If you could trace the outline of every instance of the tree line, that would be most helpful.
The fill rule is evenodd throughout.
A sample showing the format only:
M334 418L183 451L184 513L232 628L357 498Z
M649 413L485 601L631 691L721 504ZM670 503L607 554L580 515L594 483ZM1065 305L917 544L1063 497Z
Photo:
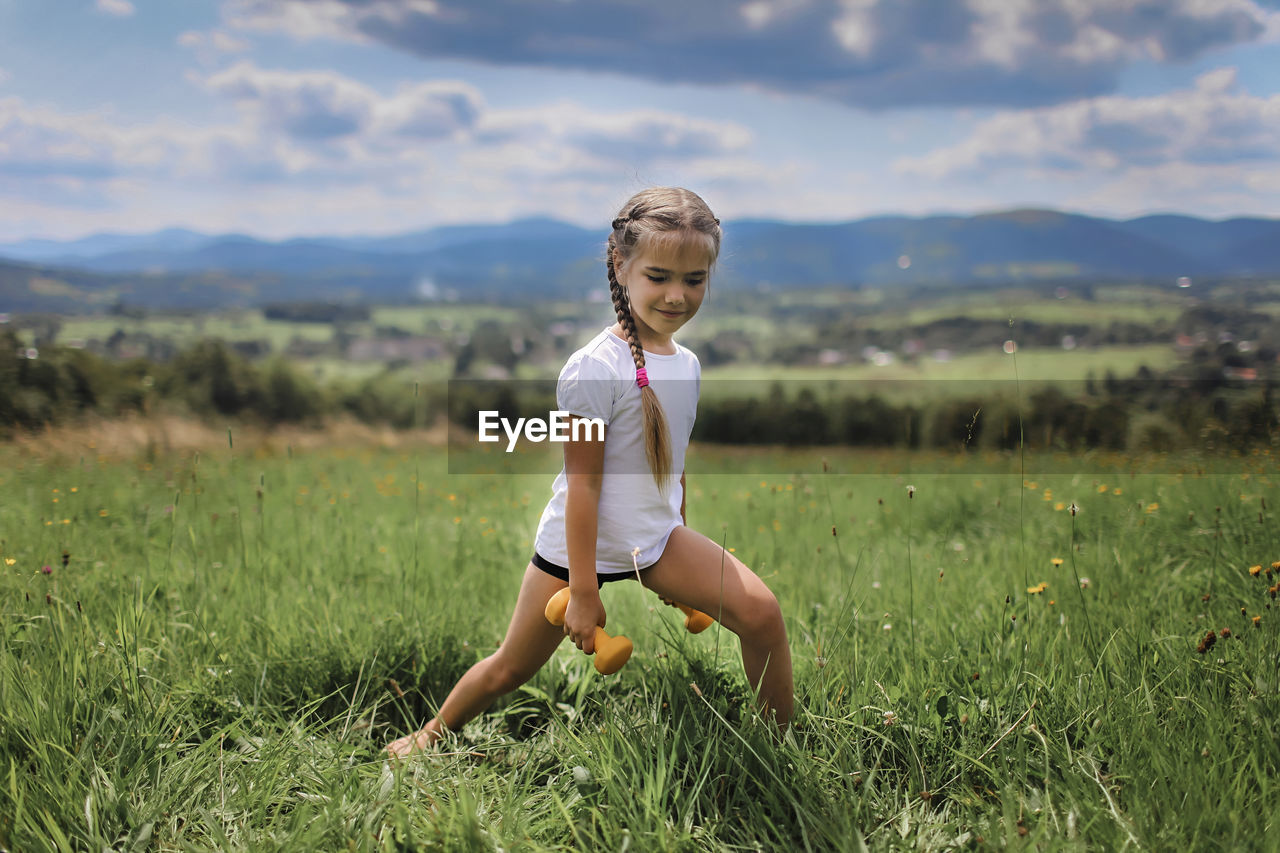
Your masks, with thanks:
M1198 352L1177 370L1160 376L1144 368L1133 376L1013 387L1010 383L968 383L962 387L932 387L928 381L884 390L849 381L799 385L734 383L750 393L704 387L694 432L695 440L720 443L801 446L843 445L894 448L982 449L1043 448L1077 451L1091 448L1172 451L1188 447L1231 448L1276 444L1280 439L1280 410L1275 395L1275 364L1253 361L1254 367L1240 367L1238 354L1225 347ZM73 421L91 414L107 418L164 411L200 419L223 418L271 424L323 425L326 419L342 416L404 429L428 425L444 418L465 428L474 428L479 410L495 409L507 417L543 417L555 406L554 382L462 381L415 386L391 370L370 379L318 384L281 359L253 362L219 340L202 340L166 361L143 359L115 362L82 350L60 346L29 350L11 331L0 332L0 436Z

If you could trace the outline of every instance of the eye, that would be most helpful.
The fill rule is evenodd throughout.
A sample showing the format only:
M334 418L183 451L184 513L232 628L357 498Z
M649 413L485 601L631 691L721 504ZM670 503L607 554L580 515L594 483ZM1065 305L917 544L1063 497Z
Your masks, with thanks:
M650 274L646 274L646 277L651 281L655 283L663 283L668 279L664 276L658 276Z
M698 278L696 279L690 279L686 280L687 284L692 287L697 287L701 286L705 283L705 279Z

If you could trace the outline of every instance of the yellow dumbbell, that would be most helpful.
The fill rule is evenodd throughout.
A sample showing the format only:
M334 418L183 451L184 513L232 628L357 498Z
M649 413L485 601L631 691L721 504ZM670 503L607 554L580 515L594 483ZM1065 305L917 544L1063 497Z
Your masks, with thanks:
M705 613L670 599L662 598L661 600L666 604L677 608L685 614L685 627L691 634L699 634L713 623L714 619Z
M714 619L705 613L677 602L673 604L685 614L685 626L688 631L693 634L698 634L713 624Z
M633 643L627 638L620 635L615 637L611 636L602 628L597 625L594 639L595 655L594 666L601 675L608 675L617 672L629 659L633 650ZM570 597L570 590L566 587L551 597L545 609L545 617L553 625L562 626Z

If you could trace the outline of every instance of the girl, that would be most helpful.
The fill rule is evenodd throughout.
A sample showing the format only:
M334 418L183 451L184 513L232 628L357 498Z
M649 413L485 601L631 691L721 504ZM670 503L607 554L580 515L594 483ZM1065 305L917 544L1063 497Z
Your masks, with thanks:
M570 441L564 445L564 465L542 517L506 637L496 652L469 668L450 693L436 716L417 732L393 742L386 748L393 758L431 746L448 730L456 731L501 696L521 686L540 669L566 635L583 651L593 653L595 627L607 624L599 590L603 582L637 577L660 596L719 617L724 626L739 636L746 677L757 692L759 708L785 730L793 708L792 665L783 618L776 597L749 568L714 542L685 525L684 458L696 409L701 366L692 352L673 341L673 335L699 311L720 246L721 225L698 194L680 188L653 188L632 197L613 222L606 255L608 279L618 322L571 356L559 377L557 406L575 416L601 419L606 425L605 441ZM571 596L562 628L550 624L543 615L549 598L567 585Z

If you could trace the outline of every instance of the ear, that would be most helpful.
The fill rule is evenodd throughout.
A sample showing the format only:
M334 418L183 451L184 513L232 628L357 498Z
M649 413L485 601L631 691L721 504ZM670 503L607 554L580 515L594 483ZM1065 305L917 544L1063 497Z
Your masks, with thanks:
M615 271L620 271L623 265L623 258L620 252L616 247L612 251L612 258Z

